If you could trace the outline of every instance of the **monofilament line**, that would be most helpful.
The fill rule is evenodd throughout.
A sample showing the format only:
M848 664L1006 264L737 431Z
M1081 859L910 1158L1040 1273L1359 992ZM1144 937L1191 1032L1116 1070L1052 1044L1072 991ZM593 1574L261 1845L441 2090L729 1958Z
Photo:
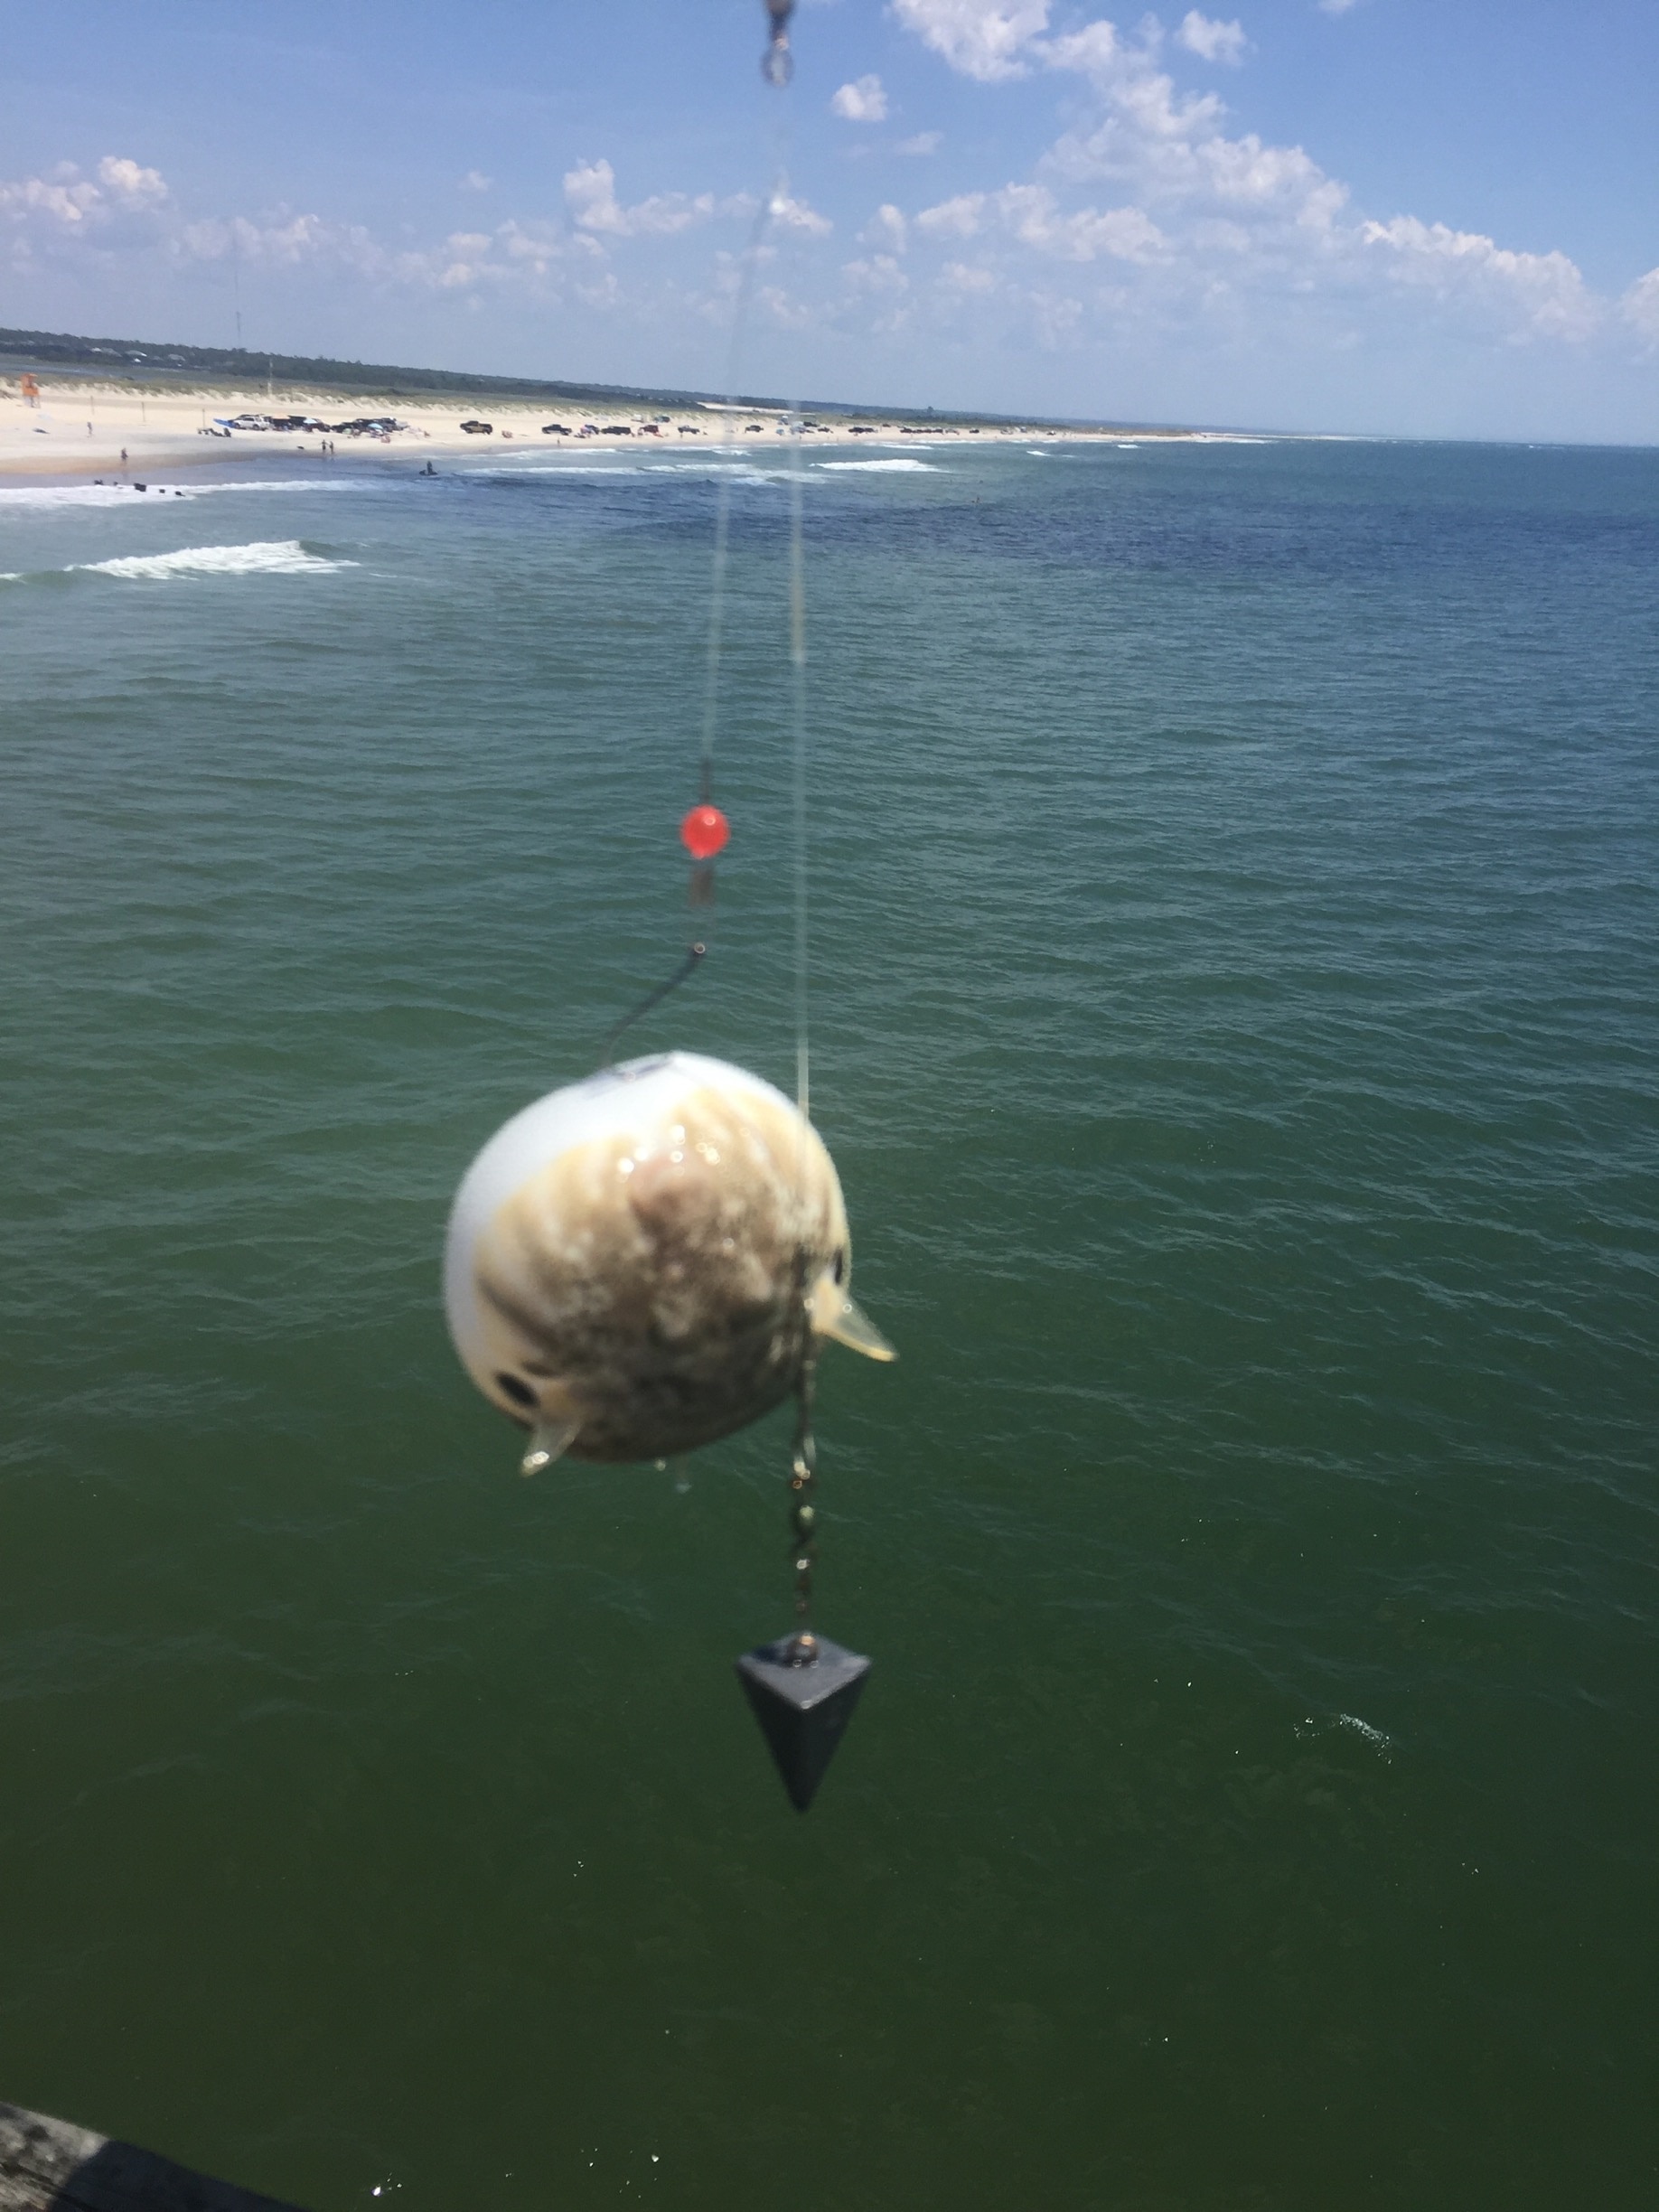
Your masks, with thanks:
M808 846L805 611L803 560L802 426L799 410L792 408L788 423L791 459L788 561L789 648L792 679L792 750L794 935L793 952L797 1103L803 1116L810 1114L809 956L810 895ZM729 558L731 476L724 468L717 490L700 751L699 798L705 804L712 801L714 751L717 734L726 592ZM786 130L780 126L775 180L759 209L742 257L726 364L722 444L729 447L735 436L739 365L764 238L773 214L787 205Z
M710 807L713 801L713 761L717 728L726 580L727 572L731 484L729 469L721 468L717 488L706 655L706 672L700 747L698 804ZM777 181L759 206L742 258L727 352L726 381L726 405L722 417L722 444L729 446L735 425L735 402L741 348L764 238L773 211L783 203L788 187L783 165L783 142L780 133ZM671 977L648 993L613 1026L605 1042L601 1064L606 1064L622 1036L690 977L707 955L712 922L712 874L693 868L691 906L706 906L705 926ZM705 889L698 896L699 873Z
M700 754L699 798L704 804L712 801L713 756L717 728L719 677L723 646L724 610L728 558L731 489L730 473L723 467L717 486L712 559ZM723 447L729 447L735 436L735 409L741 354L763 243L774 209L785 199L787 187L781 134L776 176L771 191L764 195L741 258L726 369L721 438Z
M810 1117L809 970L810 926L810 889L808 833L806 653L802 514L803 431L797 411L791 421L792 463L790 480L789 628L792 699L792 791L794 884L794 984L798 1107L803 1118Z

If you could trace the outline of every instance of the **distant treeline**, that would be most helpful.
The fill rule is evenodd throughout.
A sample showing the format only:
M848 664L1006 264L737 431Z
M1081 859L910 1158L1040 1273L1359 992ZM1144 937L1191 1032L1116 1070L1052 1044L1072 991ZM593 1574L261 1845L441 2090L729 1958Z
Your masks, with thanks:
M93 371L108 378L138 382L208 379L248 390L267 381L412 398L422 394L558 399L575 404L651 404L681 407L729 398L741 407L780 408L790 403L765 397L497 377L264 351L0 328L0 373L41 368ZM1008 423L1016 418L905 407L812 400L800 403L815 413L874 414L889 418L926 417L944 422Z
M137 380L199 376L247 387L276 380L384 394L489 395L634 403L695 404L717 395L593 384L496 377L273 352L0 328L0 367L54 367L89 370ZM737 394L737 404L775 408L783 402Z

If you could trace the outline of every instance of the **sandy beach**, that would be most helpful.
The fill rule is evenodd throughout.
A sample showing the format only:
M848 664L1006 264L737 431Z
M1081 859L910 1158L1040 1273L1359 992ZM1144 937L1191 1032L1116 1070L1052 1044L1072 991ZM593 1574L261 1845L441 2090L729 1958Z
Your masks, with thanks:
M547 449L693 446L787 436L786 416L776 408L730 408L712 403L670 407L644 402L582 408L548 399L432 400L280 386L274 389L169 387L141 390L130 385L42 377L35 403L16 376L0 381L0 477L144 475L279 455L323 457L327 446L359 459L383 455L438 461L509 446ZM1017 441L1021 444L1195 436L1181 432L975 425L879 411L864 416L805 416L803 435L818 443L852 447L895 436L948 443ZM401 426L383 435L246 428L211 436L224 422L240 417L311 417L333 426L386 415ZM463 430L469 420L490 424L488 433Z
M115 384L44 383L38 406L26 403L14 380L0 388L0 474L136 473L285 455L323 457L326 446L360 459L389 455L439 461L514 445L542 448L685 445L787 436L786 418L778 409L728 409L710 405L670 408L642 403L597 408L521 398L438 402L295 388L138 391ZM808 417L813 441L856 445L868 438L908 433L942 441L1052 437L1060 433L925 425L910 417L843 418ZM333 425L386 416L403 426L382 435L233 428L227 436L209 434L227 419L307 415ZM462 424L488 422L489 432L467 432Z

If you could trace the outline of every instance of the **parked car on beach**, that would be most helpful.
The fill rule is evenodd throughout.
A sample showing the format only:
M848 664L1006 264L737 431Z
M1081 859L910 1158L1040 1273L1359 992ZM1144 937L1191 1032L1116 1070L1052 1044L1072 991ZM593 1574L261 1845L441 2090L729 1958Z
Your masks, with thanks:
M464 433L473 435L493 435L493 426L491 423L474 418L463 421L459 426Z

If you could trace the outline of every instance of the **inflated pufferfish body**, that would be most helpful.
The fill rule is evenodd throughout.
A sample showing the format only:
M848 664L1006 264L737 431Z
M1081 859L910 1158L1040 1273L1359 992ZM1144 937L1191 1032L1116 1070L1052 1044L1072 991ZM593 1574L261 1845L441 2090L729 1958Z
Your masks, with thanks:
M445 1269L448 1325L463 1362L483 1393L534 1435L526 1467L567 1451L578 1458L617 1462L666 1457L727 1436L777 1405L794 1386L815 1335L833 1336L880 1359L894 1354L849 1299L850 1245L839 1179L821 1139L797 1109L771 1085L729 1064L697 1054L676 1054L627 1063L543 1098L506 1124L480 1153L462 1184L451 1214Z

